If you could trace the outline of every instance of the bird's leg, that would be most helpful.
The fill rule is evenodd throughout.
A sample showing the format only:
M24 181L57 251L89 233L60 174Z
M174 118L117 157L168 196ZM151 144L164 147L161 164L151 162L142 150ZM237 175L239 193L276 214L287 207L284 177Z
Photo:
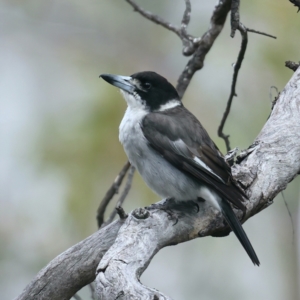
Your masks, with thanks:
M199 211L199 207L198 203L192 200L178 201L173 198L168 198L162 203L155 203L145 208L149 210L155 209L159 209L162 210L168 214L169 219L175 219L175 223L173 225L177 224L179 218L185 214L198 213ZM205 201L204 199L200 198L196 200L201 202Z
M145 207L145 208L149 210L158 209L163 211L167 213L169 219L175 219L175 224L174 222L173 226L177 224L179 215L173 210L176 210L176 202L174 198L166 198L164 202L162 203L156 203L149 205L151 206Z

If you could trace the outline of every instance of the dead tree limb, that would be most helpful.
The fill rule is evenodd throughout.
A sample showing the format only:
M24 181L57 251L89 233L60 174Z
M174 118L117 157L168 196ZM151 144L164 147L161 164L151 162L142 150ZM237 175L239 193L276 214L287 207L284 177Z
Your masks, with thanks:
M112 299L171 299L156 290L147 287L140 283L139 278L151 261L154 255L163 247L180 243L199 237L211 235L223 236L228 234L229 230L223 220L222 215L206 203L201 204L199 213L192 207L180 207L175 203L172 210L177 214L177 221L174 226L174 222L166 212L160 209L149 210L145 209L137 209L131 213L121 228L113 245L103 257L97 269L96 288L99 299L105 300ZM247 211L243 222L270 205L277 194L286 188L287 184L295 178L300 170L300 70L298 70L282 92L273 109L270 117L254 142L252 147L238 164L234 165L233 170L234 178L245 188L250 200L246 202Z
M32 281L15 300L31 300L35 299L42 300L66 300L71 298L75 293L88 284L94 281L96 268L103 256L113 243L116 237L118 231L125 221L121 220L118 220L103 228L84 240L70 248L52 260L46 267L42 269Z
M216 5L211 18L210 23L210 27L202 36L197 42L197 46L194 52L192 58L188 62L186 66L180 76L178 80L176 88L181 99L182 98L193 76L198 70L202 69L206 55L209 51L214 43L216 39L222 30L226 20L228 12L230 11L231 0L220 0Z
M98 228L99 228L103 225L104 219L104 214L108 205L114 196L116 194L117 194L125 176L130 167L130 165L129 161L127 161L115 179L111 186L102 200L97 211L97 220Z
M163 247L210 235L217 236L224 236L228 234L229 230L222 217L215 209L203 202L198 213L192 206L183 208L174 206L174 211L177 215L178 221L176 225L167 213L160 209L138 209L131 213L128 218L116 221L105 227L83 241L72 247L57 257L38 273L37 277L27 286L17 300L30 299L68 299L84 286L95 279L95 273L97 268L96 291L100 299L131 299L171 299L153 289L143 286L139 281L140 276L147 267L156 253ZM272 204L274 197L281 191L296 177L300 170L300 69L298 69L280 95L273 108L271 115L251 147L240 157L239 162L232 167L234 179L244 186L250 198L246 203L247 211L244 221Z

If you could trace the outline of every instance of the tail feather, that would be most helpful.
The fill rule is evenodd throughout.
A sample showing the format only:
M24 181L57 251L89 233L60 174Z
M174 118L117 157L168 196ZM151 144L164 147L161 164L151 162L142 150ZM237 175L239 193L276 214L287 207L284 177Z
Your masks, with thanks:
M241 224L235 214L230 205L226 200L222 200L221 205L223 215L225 218L230 227L235 234L247 253L254 264L255 265L259 266L260 264L259 260Z

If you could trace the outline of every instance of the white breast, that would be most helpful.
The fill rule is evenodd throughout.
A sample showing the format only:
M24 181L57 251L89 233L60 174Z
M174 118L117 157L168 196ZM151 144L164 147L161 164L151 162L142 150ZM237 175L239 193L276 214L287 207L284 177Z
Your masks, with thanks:
M149 146L143 134L141 127L141 121L148 112L138 109L128 107L119 128L119 139L122 144L131 164L135 166L149 187L158 194L163 197L172 197L180 199L195 199L196 197L195 183L185 176L178 170L167 162L166 163L165 159Z
M147 148L146 140L142 132L141 127L141 122L146 113L147 112L140 109L136 109L128 107L123 118L119 128L119 139L122 144L127 155L132 164L137 167L135 164L136 162L136 156L140 157Z

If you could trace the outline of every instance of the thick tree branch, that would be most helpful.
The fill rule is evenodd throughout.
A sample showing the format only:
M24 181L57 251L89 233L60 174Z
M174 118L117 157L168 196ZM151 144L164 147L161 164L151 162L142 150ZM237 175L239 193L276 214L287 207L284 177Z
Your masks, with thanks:
M219 236L226 235L229 231L220 213L206 203L201 203L199 213L191 204L190 208L174 203L172 210L176 220L176 224L164 210L158 209L149 210L143 209L136 210L129 216L124 225L120 230L114 244L103 257L97 269L96 288L98 295L102 299L117 299L121 294L123 299L170 299L170 298L153 289L146 287L140 283L139 278L154 256L161 248L208 235ZM257 213L271 204L275 196L286 187L288 183L296 177L300 169L300 69L294 75L281 94L267 122L254 142L255 146L241 162L233 167L234 178L245 187L250 200L246 202L247 211L243 221Z
M70 299L80 288L94 280L96 268L98 273L96 291L100 299L116 299L116 295L123 295L123 299L170 299L157 291L143 286L138 280L154 255L163 247L208 235L221 236L228 234L229 230L220 213L206 203L200 203L200 212L196 211L194 206L173 206L173 215L157 208L147 210L143 209L136 210L125 219L116 221L105 227L60 255L51 262L37 276L17 299ZM250 198L246 203L247 210L244 221L268 206L272 203L275 196L286 187L288 183L296 177L300 170L300 69L298 69L279 97L267 122L249 150L240 158L239 163L232 167L234 179L244 186ZM135 298L129 298L135 293ZM153 298L146 298L147 294ZM236 214L241 217L240 211ZM173 222L177 217L177 223Z
M51 261L45 268L41 270L33 280L15 300L27 300L31 299L46 300L65 300L69 299L78 291L83 287L95 280L95 271L100 260L113 243L116 237L118 231L125 221L122 220L118 220L98 231L89 237L70 248Z

